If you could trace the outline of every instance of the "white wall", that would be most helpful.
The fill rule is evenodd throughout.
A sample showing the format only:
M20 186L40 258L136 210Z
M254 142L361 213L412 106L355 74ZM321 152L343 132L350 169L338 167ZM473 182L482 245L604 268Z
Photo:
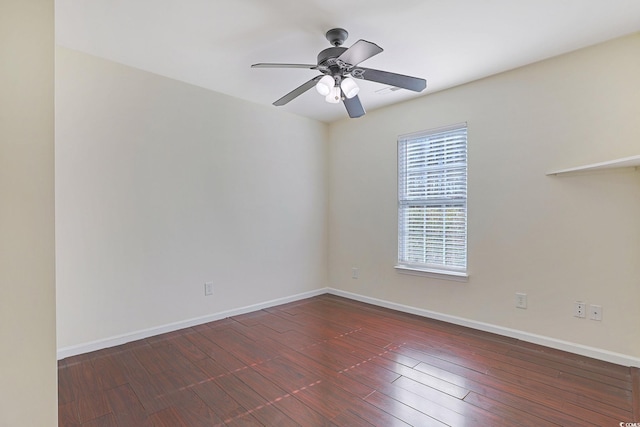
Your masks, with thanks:
M56 52L56 215L58 345L59 351L267 301L323 288L327 285L327 207L328 197L326 125L210 91L59 47ZM214 296L204 297L204 282L214 282Z
M557 177L545 176L548 171L640 154L640 33L368 114L361 119L341 121L330 126L330 285L346 292L504 328L640 359L640 261L640 173L631 169ZM468 125L469 176L468 211L469 281L464 283L400 274L393 269L397 256L397 196L396 139L398 135L466 121ZM579 300L604 306L602 322L572 317L573 302ZM525 310L515 308L515 292L527 292L530 307ZM351 267L360 267L360 279L351 279Z
M546 171L640 154L639 34L637 34L445 91L328 126L62 48L57 49L56 150L56 194L58 349L80 348L84 345L330 286L342 291L482 324L640 359L638 300L640 296L640 173L631 169L558 177L545 176ZM396 135L463 121L469 126L469 282L462 283L396 273ZM603 322L573 318L572 307L575 299L604 306ZM528 293L529 309L515 309L514 292ZM214 297L203 297L203 282L211 280L217 286ZM351 267L360 267L360 279L351 279Z
M0 426L15 426L36 427L57 425L57 379L55 329L54 190L54 51L53 42L54 4L52 0L28 1L8 0L0 3L0 341Z

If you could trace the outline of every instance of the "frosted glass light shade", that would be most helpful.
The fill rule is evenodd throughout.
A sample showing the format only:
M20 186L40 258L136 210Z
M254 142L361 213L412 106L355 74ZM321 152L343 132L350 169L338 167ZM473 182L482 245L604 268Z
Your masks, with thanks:
M331 90L335 85L335 81L334 81L333 77L329 76L330 75L325 75L318 81L316 85L316 89L320 95L326 96L330 94Z
M352 98L357 95L359 91L359 87L358 86L353 78L346 78L342 80L341 85L342 90L347 98Z
M340 91L341 93L340 87L336 86L334 86L326 97L325 100L329 103L337 103L340 101L341 95Z

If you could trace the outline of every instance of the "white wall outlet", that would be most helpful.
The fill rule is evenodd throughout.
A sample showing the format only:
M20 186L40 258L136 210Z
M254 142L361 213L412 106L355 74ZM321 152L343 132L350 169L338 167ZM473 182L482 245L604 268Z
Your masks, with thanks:
M359 268L353 267L352 270L352 279L358 279L359 277Z
M527 294L525 293L517 293L515 294L516 298L516 306L517 308L526 309L527 307Z
M590 305L589 307L590 319L592 320L601 321L602 319L602 306L598 305Z
M206 282L204 285L205 296L208 296L213 295L213 282Z
M574 304L574 317L583 318L587 317L586 316L586 303L580 301L576 301Z

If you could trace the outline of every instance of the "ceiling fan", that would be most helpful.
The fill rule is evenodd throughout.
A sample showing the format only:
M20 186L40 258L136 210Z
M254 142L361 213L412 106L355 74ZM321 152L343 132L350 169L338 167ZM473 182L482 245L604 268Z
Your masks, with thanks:
M420 92L426 88L426 80L419 78L369 68L359 67L360 63L382 52L382 48L371 42L360 39L349 48L341 47L348 36L348 32L340 28L333 28L326 33L326 39L334 46L323 50L317 55L317 64L256 63L250 67L255 68L301 68L317 70L322 73L298 87L273 103L276 107L286 104L315 86L318 92L330 103L337 103L342 100L350 117L355 118L363 116L365 111L358 97L359 87L353 78L381 83L395 87Z

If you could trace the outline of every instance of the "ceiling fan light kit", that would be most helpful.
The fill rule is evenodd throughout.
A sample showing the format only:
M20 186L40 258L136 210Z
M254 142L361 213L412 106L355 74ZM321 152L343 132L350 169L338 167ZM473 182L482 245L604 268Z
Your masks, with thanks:
M355 78L384 84L399 88L420 92L426 88L426 80L419 78L378 70L359 67L360 63L382 52L381 48L374 43L360 39L349 48L340 47L348 36L348 32L340 28L335 28L328 31L325 36L332 46L320 52L317 57L317 64L291 64L263 63L253 64L251 68L306 68L320 71L322 75L313 78L287 94L273 103L277 106L283 106L315 86L318 93L324 96L326 101L330 103L338 103L342 100L348 113L351 118L360 117L366 113L357 95L360 89L354 79Z
M335 81L333 77L328 75L324 75L316 84L316 89L319 94L324 96L328 96L334 86L335 88Z
M325 100L329 103L339 103L339 102L341 98L340 88L338 86L334 86L326 97Z
M343 79L340 85L342 91L347 98L352 98L358 94L360 89L357 84L353 78L348 77Z

